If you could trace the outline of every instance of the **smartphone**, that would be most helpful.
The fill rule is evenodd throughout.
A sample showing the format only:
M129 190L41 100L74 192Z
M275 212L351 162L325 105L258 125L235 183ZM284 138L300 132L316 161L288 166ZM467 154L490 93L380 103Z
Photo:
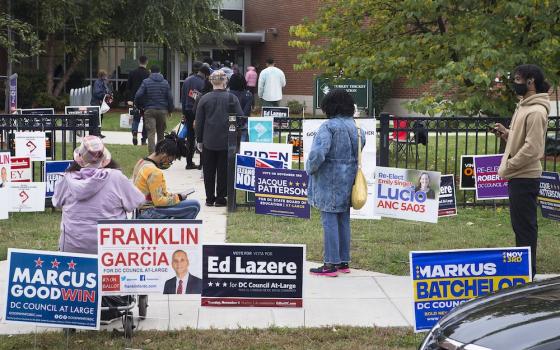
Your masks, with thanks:
M182 192L184 194L188 196L189 195L190 195L195 192L195 189L194 188L190 188Z

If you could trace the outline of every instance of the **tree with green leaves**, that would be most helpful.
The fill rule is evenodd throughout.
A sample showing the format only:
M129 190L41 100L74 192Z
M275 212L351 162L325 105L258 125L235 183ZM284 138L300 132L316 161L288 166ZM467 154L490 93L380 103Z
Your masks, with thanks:
M515 97L505 83L509 81L509 74L518 64L533 63L542 67L549 81L555 86L560 80L560 2L547 0L437 0L429 1L407 0L402 1L382 0L321 0L316 17L291 28L291 33L295 38L289 45L305 50L299 57L300 62L295 69L320 69L327 75L371 79L375 82L404 78L411 87L427 86L427 92L420 98L409 103L407 107L415 111L432 115L437 113L463 115L510 115L515 105Z

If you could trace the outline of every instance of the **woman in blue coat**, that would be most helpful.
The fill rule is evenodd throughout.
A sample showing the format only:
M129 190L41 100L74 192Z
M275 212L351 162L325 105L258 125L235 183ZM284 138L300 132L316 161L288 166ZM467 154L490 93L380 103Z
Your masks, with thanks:
M353 116L355 107L353 99L349 93L341 89L334 89L327 94L321 104L321 108L329 119L319 128L313 142L306 165L306 171L310 176L308 194L309 203L320 211L324 234L324 265L310 270L312 274L335 277L339 273L349 273L350 249L350 216L351 192L357 170L358 131ZM362 141L366 138L362 130Z

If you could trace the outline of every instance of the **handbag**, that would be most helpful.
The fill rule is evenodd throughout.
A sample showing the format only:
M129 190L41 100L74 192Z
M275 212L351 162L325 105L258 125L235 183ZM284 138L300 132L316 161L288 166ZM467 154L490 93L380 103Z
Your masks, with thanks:
M367 183L366 179L361 169L362 164L361 159L362 142L361 139L361 129L356 126L358 134L358 154L357 158L358 162L358 167L351 193L351 204L353 209L357 210L361 209L367 201L367 196L368 192Z

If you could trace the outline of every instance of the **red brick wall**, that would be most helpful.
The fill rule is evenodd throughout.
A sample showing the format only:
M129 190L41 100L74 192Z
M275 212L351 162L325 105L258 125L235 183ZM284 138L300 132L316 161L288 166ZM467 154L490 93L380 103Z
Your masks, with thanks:
M284 95L313 95L313 71L294 71L293 64L298 63L297 54L303 52L299 49L288 47L288 41L295 39L289 35L289 26L299 24L305 17L312 18L319 3L319 0L301 0L297 1L289 0L245 0L245 32L265 31L269 28L277 28L277 36L266 32L266 42L254 46L252 50L252 63L260 70L265 68L265 60L269 57L274 58L276 66L285 72L287 83L284 91Z
M391 94L392 98L409 99L414 99L419 97L427 90L428 86L422 86L418 88L411 88L406 86L406 80L403 78L398 78L393 82Z

